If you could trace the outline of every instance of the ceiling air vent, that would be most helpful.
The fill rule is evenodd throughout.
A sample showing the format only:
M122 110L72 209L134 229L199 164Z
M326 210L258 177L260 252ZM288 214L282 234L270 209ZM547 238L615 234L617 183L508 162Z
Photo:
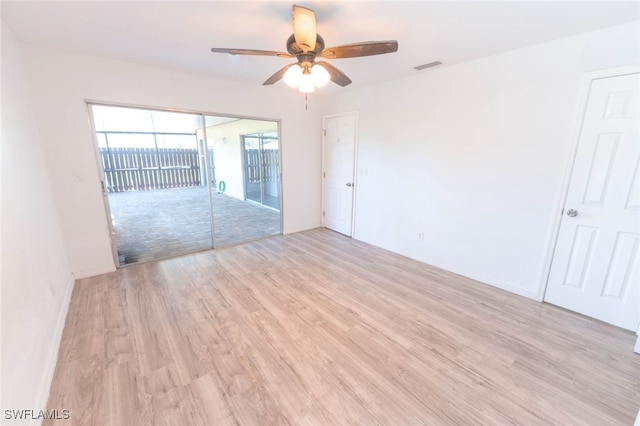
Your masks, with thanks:
M415 67L413 68L419 71L436 66L440 65L443 63L439 61L435 61L433 62L432 62L421 65Z

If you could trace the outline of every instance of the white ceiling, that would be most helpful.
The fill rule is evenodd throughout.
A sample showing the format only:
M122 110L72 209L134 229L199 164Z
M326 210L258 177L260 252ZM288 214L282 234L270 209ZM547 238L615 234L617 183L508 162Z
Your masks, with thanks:
M247 82L258 85L286 63L287 58L236 56L210 53L210 47L246 48L285 51L285 41L291 33L291 2L273 1L147 1L39 2L23 1L2 1L2 18L22 42L158 66L206 73L220 78ZM416 73L415 66L438 60L447 65L502 52L604 27L640 19L640 3L636 1L616 2L541 1L529 2L513 1L462 1L397 1L375 2L371 1L303 2L297 3L316 10L319 33L324 37L327 47L362 41L396 39L399 43L399 52L373 57L332 60L333 64L344 71L354 82L353 87L396 78ZM330 91L344 90L334 85Z

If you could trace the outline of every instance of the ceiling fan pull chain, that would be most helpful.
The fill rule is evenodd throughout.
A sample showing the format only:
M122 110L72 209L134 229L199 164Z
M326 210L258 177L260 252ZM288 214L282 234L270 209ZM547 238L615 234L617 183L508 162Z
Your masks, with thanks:
M309 95L305 94L305 111L308 111L308 96Z

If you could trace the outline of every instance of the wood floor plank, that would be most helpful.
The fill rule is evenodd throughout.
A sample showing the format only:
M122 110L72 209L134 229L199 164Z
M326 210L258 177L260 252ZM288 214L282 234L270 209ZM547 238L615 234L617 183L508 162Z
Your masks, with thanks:
M317 229L202 253L124 268L114 273L78 281L73 291L48 407L71 410L69 421L46 421L45 425L327 425L375 424L390 425L447 424L600 425L631 424L640 406L640 356L633 354L634 334L562 309L508 293L322 229Z
M197 379L190 383L188 387L192 395L195 407L201 418L209 425L234 425L238 423L229 407L228 398L228 394L223 391L220 381L211 373Z
M43 425L57 425L61 424L77 426L86 425L105 425L104 392L104 385L103 376L104 368L103 357L96 355L90 355L85 358L76 359L71 361L57 364L55 375L56 379L52 385L49 402L60 410L65 409L69 410L70 416L69 420L61 419L44 420Z
M127 424L131 422L131 419L135 419L137 424L142 426L151 424L148 402L149 398L143 387L142 378L133 362L129 361L113 365L105 369L104 375L105 397L105 425L114 426Z

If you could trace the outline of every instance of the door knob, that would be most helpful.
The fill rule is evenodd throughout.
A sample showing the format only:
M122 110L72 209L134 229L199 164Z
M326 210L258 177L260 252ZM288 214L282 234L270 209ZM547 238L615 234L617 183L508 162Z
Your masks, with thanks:
M348 187L352 187L354 185L351 183L346 183L347 188Z
M578 215L578 211L573 209L568 209L566 213L568 217L576 217Z

